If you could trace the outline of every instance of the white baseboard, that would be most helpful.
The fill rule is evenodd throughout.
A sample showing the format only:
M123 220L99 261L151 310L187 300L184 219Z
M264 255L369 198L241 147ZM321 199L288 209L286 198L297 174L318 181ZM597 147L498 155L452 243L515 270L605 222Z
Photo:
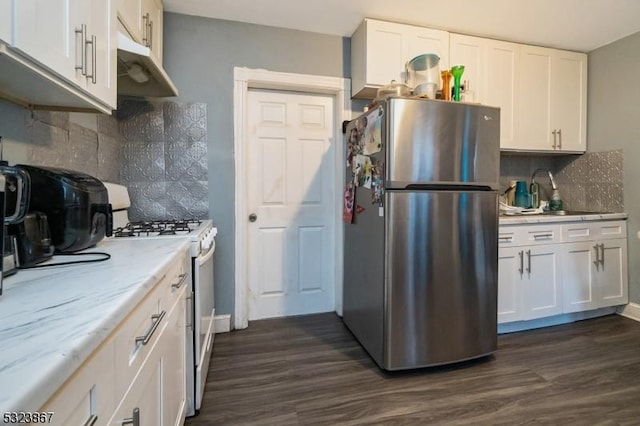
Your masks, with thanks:
M626 305L618 308L617 313L620 315L640 322L640 304L633 303L629 303Z
M214 333L220 333L229 332L231 329L231 315L227 314L227 315L214 315L214 321L213 325Z
M566 314L562 314L533 320L508 323L498 324L498 334L502 334L530 330L545 327L554 326L597 317L617 313L616 307L607 307L594 310ZM640 310L640 305L637 306Z

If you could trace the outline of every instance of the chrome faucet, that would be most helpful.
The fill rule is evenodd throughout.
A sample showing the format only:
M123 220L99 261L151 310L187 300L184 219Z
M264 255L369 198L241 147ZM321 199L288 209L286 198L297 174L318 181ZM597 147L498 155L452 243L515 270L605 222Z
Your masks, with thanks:
M531 182L533 184L535 184L535 178L536 174L540 171L546 171L549 177L551 183L552 189L552 190L557 191L557 187L555 183L555 181L552 174L550 170L546 169L539 168L534 171L532 175Z
M549 203L553 211L557 205L559 210L562 210L562 204L559 192L553 176L550 170L546 169L539 168L534 171L532 175L531 181L530 190L532 197L532 205L536 208L538 207L540 202L539 195L539 185L535 181L535 177L537 173L541 171L547 173L551 184L552 190L551 200L553 200L553 203Z

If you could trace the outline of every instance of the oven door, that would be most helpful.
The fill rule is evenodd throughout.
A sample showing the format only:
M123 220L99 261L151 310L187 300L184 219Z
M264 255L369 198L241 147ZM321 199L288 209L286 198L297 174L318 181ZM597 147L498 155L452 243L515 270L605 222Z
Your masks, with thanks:
M215 242L208 252L193 259L194 285L195 309L195 316L194 320L195 330L195 389L196 393L195 398L195 407L198 411L202 402L202 397L206 380L212 348L213 340L213 329L214 307L213 254L215 250Z

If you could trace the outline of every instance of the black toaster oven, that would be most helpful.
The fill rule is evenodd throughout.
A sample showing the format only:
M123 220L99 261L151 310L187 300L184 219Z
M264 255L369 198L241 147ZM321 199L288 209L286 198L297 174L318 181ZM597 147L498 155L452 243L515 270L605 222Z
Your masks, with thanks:
M106 236L112 236L112 214L106 188L100 180L84 173L58 168L24 165L15 166L25 171L29 174L31 185L31 191L28 212L41 212L46 215L51 235L51 241L57 253L72 252L78 251L95 245Z

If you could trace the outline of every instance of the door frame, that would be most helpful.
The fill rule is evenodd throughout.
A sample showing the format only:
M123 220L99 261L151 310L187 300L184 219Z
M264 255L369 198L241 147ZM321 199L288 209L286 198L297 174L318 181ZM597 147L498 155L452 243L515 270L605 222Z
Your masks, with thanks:
M345 158L341 143L343 139L342 130L342 121L351 119L350 90L350 80L345 78L278 72L241 67L234 67L234 154L235 176L235 296L234 329L248 328L248 276L247 223L246 219L248 212L245 196L247 189L247 173L246 147L248 142L247 121L247 98L249 89L262 89L283 90L315 94L329 95L334 97L334 133L333 138L336 169L335 194L334 201L335 227L334 231L335 251L335 307L338 314L342 315L343 255L343 243L342 208L341 197L344 178L344 166Z

